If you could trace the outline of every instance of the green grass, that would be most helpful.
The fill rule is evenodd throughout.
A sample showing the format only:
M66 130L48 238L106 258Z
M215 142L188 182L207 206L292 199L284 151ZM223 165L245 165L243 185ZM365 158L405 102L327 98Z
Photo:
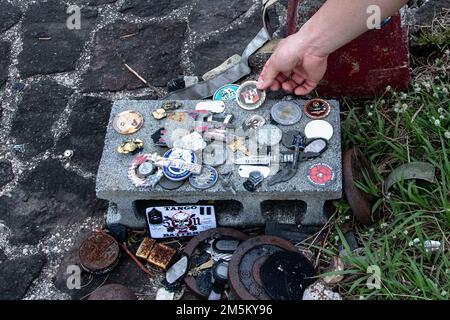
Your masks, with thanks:
M331 257L338 254L338 244L344 240L341 229L344 223L352 223L362 249L356 253L348 251L346 261L345 279L337 285L337 289L345 299L450 299L450 264L449 260L450 222L450 85L449 77L450 67L450 54L445 46L437 54L441 57L431 62L427 61L415 68L414 81L409 92L400 94L387 89L385 95L365 103L345 101L342 116L343 143L345 147L356 146L362 150L371 163L375 173L375 180L362 183L359 187L375 196L373 211L382 212L383 219L368 227L363 227L353 220L351 210L345 201L336 202L336 213L332 219L327 237L317 249L321 252L319 266L326 266ZM436 168L436 178L434 183L422 183L412 180L399 182L392 188L387 196L383 196L381 187L384 180L394 168L411 161L423 161L433 164ZM381 289L369 289L365 283L371 274L366 271L369 266L378 266L381 271ZM422 245L411 245L410 242L415 238L441 241L443 248L439 252L427 253Z

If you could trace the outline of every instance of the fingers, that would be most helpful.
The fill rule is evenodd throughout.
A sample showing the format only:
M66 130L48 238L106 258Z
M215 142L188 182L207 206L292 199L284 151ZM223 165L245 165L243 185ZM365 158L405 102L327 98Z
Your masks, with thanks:
M265 90L272 86L273 83L280 72L274 67L274 62L273 64L272 58L270 58L265 65L259 77L257 87L261 90Z
M294 91L295 95L306 95L308 94L316 88L317 84L317 83L310 81L305 81L302 85L295 88Z

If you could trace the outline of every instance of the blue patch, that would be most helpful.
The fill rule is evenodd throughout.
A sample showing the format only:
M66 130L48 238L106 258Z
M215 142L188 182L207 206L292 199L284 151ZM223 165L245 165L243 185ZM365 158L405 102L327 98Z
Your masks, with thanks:
M229 84L224 86L223 86L216 91L213 97L213 100L228 101L234 101L236 98L236 93L239 88L239 85Z

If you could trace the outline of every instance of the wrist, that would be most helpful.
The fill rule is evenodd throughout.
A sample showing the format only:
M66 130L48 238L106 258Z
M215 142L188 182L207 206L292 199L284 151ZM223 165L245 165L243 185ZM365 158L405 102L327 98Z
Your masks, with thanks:
M294 40L299 46L298 50L301 54L305 54L318 57L325 58L335 50L330 48L330 43L327 43L326 38L323 32L313 25L309 21L302 26L298 32L291 36L296 40Z

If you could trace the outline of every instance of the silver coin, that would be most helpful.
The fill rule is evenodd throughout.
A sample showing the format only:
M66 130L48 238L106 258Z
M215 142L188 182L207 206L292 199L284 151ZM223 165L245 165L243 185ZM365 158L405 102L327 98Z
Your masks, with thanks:
M202 170L202 172L198 175L194 175L194 174L189 177L189 181L192 187L196 188L197 189L208 189L212 187L217 183L218 179L218 172L211 166L207 165L203 165Z
M208 166L216 167L221 165L225 163L227 159L227 152L225 144L221 143L213 143L209 145L203 150L203 164L210 165Z
M151 162L147 161L143 163L137 168L137 175L142 178L145 178L152 174L155 168L153 164Z
M271 115L273 120L281 125L290 126L288 125L293 125L297 123L301 120L302 116L302 111L300 107L295 103L291 101L282 101L275 104L271 109Z

